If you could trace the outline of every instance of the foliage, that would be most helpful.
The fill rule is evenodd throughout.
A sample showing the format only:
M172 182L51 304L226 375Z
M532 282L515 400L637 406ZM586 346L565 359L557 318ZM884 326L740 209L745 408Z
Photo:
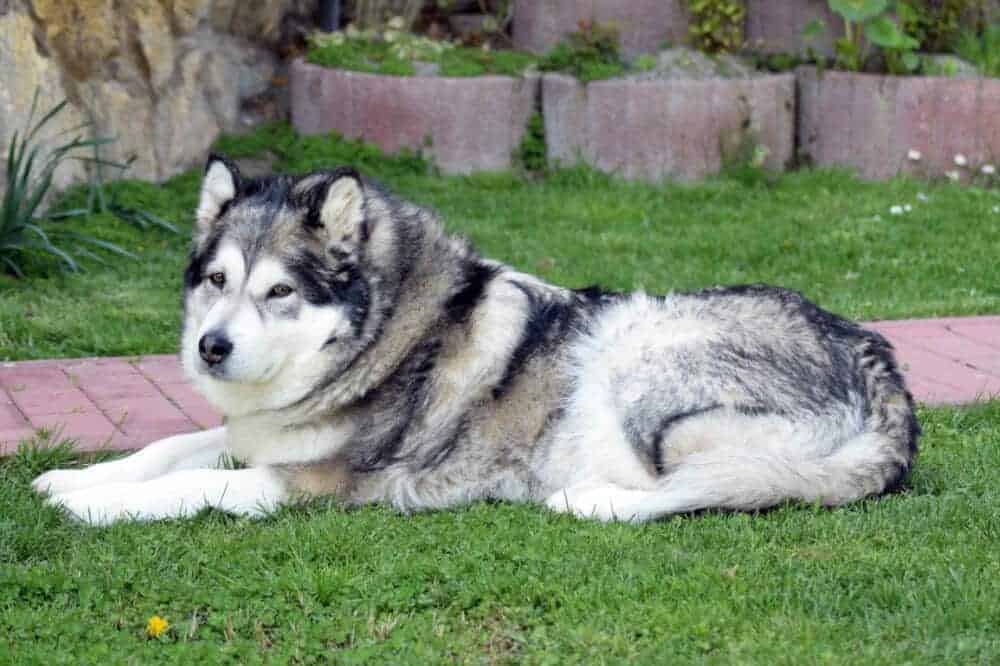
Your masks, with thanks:
M691 14L689 33L696 48L707 53L728 53L739 49L743 44L743 25L746 14L745 0L688 0L688 7Z
M1000 77L1000 23L985 27L980 35L973 32L964 32L958 40L956 51L959 56L975 65L984 76L995 77Z
M525 133L515 155L515 161L526 171L532 173L541 173L547 169L547 155L544 119L542 114L536 111L529 118Z
M872 48L877 47L884 58L886 70L894 74L912 73L920 67L920 60L914 50L920 45L918 41L904 32L891 16L893 7L890 0L828 0L829 8L844 20L846 33L836 41L836 67L850 71L861 71L866 67Z
M25 260L32 256L52 257L63 270L77 271L82 267L77 260L83 257L100 260L94 249L100 249L123 255L129 254L114 244L69 228L66 224L43 225L43 218L68 218L87 214L89 209L72 209L45 216L41 212L46 196L50 195L56 170L69 159L81 159L80 153L89 147L95 149L111 139L75 137L52 147L47 147L48 141L43 140L40 134L65 108L68 102L64 100L42 115L38 122L32 125L37 110L38 94L36 89L24 132L14 132L7 151L5 187L0 215L0 266L19 277L24 277ZM87 130L91 125L87 123L71 131ZM102 161L95 157L94 165L100 168Z
M935 53L952 52L957 45L967 19L976 16L983 6L983 0L900 0L896 5L896 11L903 31L917 40L921 51Z
M539 68L546 71L557 71L571 74L582 81L588 81L611 78L624 74L625 70L619 51L619 33L616 24L585 21L580 21L578 30L567 35L539 62Z
M307 58L309 62L328 67L388 75L407 76L416 74L415 62L433 63L439 65L439 74L443 76L469 77L490 74L520 76L538 60L530 54L511 51L456 46L450 42L435 40L391 29L381 32L350 30L327 34L317 33L310 37L311 46Z

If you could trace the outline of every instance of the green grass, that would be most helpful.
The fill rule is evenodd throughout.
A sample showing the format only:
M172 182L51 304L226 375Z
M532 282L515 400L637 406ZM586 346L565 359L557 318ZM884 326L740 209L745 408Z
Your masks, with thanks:
M761 515L712 514L677 518L646 526L602 525L553 514L532 506L481 503L459 510L406 517L380 507L348 511L320 502L255 522L208 512L191 521L90 529L65 521L57 511L43 506L26 485L41 470L68 462L67 451L25 451L0 466L0 663L196 663L202 661L325 663L420 663L459 662L600 663L996 663L1000 658L1000 561L997 557L1000 450L1000 402L970 410L923 410L926 435L921 456L906 492L836 510L789 506ZM144 638L144 625L154 613L165 617L173 627L157 641Z
M1000 191L902 179L870 184L838 171L803 171L772 180L749 171L697 185L654 185L624 182L587 169L559 170L537 180L510 173L440 178L416 155L385 158L372 147L331 137L301 138L279 124L245 137L223 139L218 147L238 156L272 150L278 169L301 171L349 162L384 181L399 194L437 209L450 229L471 237L484 253L560 284L577 287L598 283L608 288L660 292L719 284L764 281L798 288L826 308L859 319L1000 313L1000 215L992 211L1000 202ZM24 280L0 276L0 360L176 352L180 323L181 274L186 261L191 216L197 197L199 174L193 171L161 185L133 182L119 186L121 205L147 210L182 227L181 235L132 228L108 214L72 222L81 231L108 239L139 256L139 260L113 259L110 268L93 264L87 272ZM891 205L911 203L914 211L902 216L889 215ZM918 202L921 191L930 199Z
M27 483L43 470L82 462L65 446L45 449L43 440L0 462L0 663L390 662L667 663L992 663L1000 659L1000 561L995 554L1000 532L1000 401L973 409L922 409L923 451L905 492L834 511L792 505L761 515L706 514L642 526L594 525L530 506L480 503L460 510L404 517L380 506L346 511L321 500L256 522L208 512L191 521L89 529L66 520L31 493ZM440 178L412 153L387 159L370 147L329 137L301 139L281 125L218 145L237 157L272 151L277 168L299 171L349 162L382 179L400 194L438 209L451 229L468 235L488 254L562 284L663 291L721 283L765 280L799 288L826 307L859 318L1000 312L1000 221L998 192L902 179L880 184L862 182L840 171L804 171L772 180L750 171L691 186L625 183L583 168L553 172L537 180L512 174ZM0 277L0 359L167 352L176 350L180 319L180 283L188 241L158 229L138 230L107 214L73 223L133 250L141 259L23 282ZM193 171L159 186L136 182L121 185L119 200L189 229L200 177ZM166 618L172 628L159 640L146 639L143 628L154 613ZM908 215L890 216L891 205L912 203Z

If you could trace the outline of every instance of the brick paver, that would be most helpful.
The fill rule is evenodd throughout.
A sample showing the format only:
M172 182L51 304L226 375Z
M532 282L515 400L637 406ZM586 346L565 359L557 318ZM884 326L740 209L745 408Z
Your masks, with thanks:
M0 455L13 451L19 440L30 438L39 427L59 431L62 436L76 439L80 449L134 449L166 436L219 425L222 418L185 381L176 356L147 356L139 358L100 358L0 363ZM931 404L959 404L1000 397L1000 316L876 322L867 325L883 333L895 345L902 369L917 400Z

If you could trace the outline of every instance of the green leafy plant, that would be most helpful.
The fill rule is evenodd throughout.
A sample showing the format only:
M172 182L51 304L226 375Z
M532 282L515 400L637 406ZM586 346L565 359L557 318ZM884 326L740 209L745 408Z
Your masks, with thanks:
M844 20L845 28L844 35L836 41L836 66L851 71L861 71L867 63L873 47L877 47L884 56L886 69L893 74L912 73L920 67L920 60L915 50L919 45L918 41L905 33L891 17L892 3L888 0L828 0L829 8Z
M982 75L992 77L1000 77L1000 23L984 27L982 32L978 34L970 31L962 34L958 41L956 52L960 57L974 64Z
M536 111L529 118L526 131L519 146L514 155L516 162L526 171L532 173L544 173L547 168L547 155L544 119L541 113Z
M900 0L896 5L896 13L903 31L917 40L921 51L937 53L951 52L955 49L962 35L963 28L977 28L978 18L984 4L983 0Z
M37 90L33 98L25 131L13 133L6 155L6 179L0 216L0 264L7 271L19 277L25 277L24 262L28 257L41 255L55 258L63 270L80 270L79 258L84 257L102 261L92 249L100 249L124 256L134 256L112 243L73 230L65 224L43 225L43 219L62 219L87 214L88 208L73 209L45 215L41 211L47 196L51 193L56 170L68 159L80 159L80 152L111 142L108 138L85 138L78 136L49 148L39 135L65 108L68 102L64 100L42 115L38 122L32 125L37 109L38 95ZM86 123L69 131L87 130L92 124Z
M546 71L557 71L569 73L583 81L588 81L611 78L624 74L625 70L619 51L619 34L616 24L581 21L578 30L569 34L546 55L539 64L539 68Z
M747 8L743 0L688 0L688 7L691 14L689 33L695 47L707 53L728 53L739 49L743 43L743 26Z

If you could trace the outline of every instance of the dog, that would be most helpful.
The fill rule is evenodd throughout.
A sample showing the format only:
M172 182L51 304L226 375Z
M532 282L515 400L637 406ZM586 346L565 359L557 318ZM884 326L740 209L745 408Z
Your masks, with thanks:
M453 507L479 500L533 502L584 518L638 522L704 510L758 511L793 501L838 506L899 487L915 460L920 429L891 347L881 335L820 309L795 291L764 285L723 287L657 296L562 288L480 256L467 241L449 235L431 212L396 197L349 167L303 175L245 179L227 158L212 154L205 168L184 290L184 320L180 355L188 379L227 418L222 428L169 437L127 457L77 470L50 470L32 483L51 503L92 524L185 517L209 507L244 516L260 516L295 501L330 495L345 506L384 502L404 512Z

